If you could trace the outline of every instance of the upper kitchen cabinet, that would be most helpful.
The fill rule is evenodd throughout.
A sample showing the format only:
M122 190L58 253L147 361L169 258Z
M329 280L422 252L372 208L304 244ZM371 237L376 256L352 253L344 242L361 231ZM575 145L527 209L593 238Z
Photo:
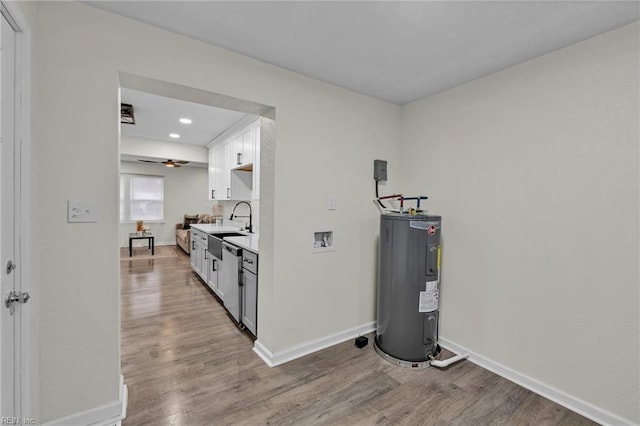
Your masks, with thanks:
M248 116L216 138L208 145L209 151L209 188L208 199L213 200L259 200L259 174L260 128L261 119L252 116Z
M255 134L254 129L255 125L252 123L241 130L231 138L232 150L232 168L246 168L254 163L254 152Z
M216 196L216 152L213 148L209 148L208 157L208 191L209 189L208 198L209 200L213 200L217 199Z
M229 200L233 199L231 194L230 163L230 140L225 140L219 144L214 146L212 150L214 153L214 183L213 194L215 200Z
M209 146L209 155L208 176L209 180L208 197L209 200L227 200L231 199L230 182L230 166L229 162L230 158L230 143L228 139L223 141L213 146Z

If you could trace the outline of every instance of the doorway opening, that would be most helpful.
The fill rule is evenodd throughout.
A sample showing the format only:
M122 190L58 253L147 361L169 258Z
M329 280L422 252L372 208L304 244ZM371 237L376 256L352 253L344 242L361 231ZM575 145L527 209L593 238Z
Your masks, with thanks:
M268 283L273 249L273 198L275 138L275 108L250 101L126 73L119 73L119 103L127 105L127 117L119 126L119 172L121 183L132 179L140 181L137 188L148 197L135 197L130 183L120 193L120 225L121 279L127 285L134 283L140 291L130 291L121 286L121 321L130 317L134 308L141 317L152 315L152 311L161 311L165 305L163 298L170 297L177 303L220 303L213 297L219 295L193 265L193 247L188 243L188 249L176 247L177 231L191 215L222 217L226 223L235 213L235 224L245 213L245 204L251 208L254 232L259 233L260 266L256 278ZM234 160L233 167L225 169L219 165L220 147L230 142L236 131L245 127L254 129L255 141L251 162L227 148L222 154ZM151 107L166 102L166 108L194 106L193 114L200 112L205 116L179 116L169 127L161 119L151 126L162 134L143 133L143 123ZM189 127L208 118L228 121L220 128L194 144L187 138ZM172 296L144 290L145 280L159 280L170 275L175 287L184 290ZM220 170L227 170L227 175L235 173L249 178L244 180L250 191L236 194L226 184L220 185ZM143 344L132 339L126 324L121 327L121 358L125 364L134 349L125 346ZM183 260L176 273L166 266L163 251L169 248ZM203 319L195 306L185 306L182 316L193 314L193 328ZM176 333L176 322L167 317L159 333ZM255 357L250 340L245 340L242 350ZM260 325L260 286L257 290L257 317ZM163 139L176 132L171 138L185 140L182 144ZM194 289L193 284L200 275L199 288ZM153 235L153 250L150 239L146 235ZM189 184L192 178L197 180L197 184ZM142 230L136 229L141 220ZM180 300L185 292L191 294ZM194 296L203 300L194 302ZM148 196L159 192L161 196ZM142 303L134 306L136 299ZM127 215L132 212L141 216ZM132 243L130 233L135 235Z

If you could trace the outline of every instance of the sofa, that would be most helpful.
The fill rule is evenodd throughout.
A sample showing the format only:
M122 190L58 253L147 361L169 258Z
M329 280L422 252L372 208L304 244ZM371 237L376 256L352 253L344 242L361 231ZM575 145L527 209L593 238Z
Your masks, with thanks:
M201 214L191 215L185 214L182 223L175 224L176 232L175 230L176 245L182 249L185 253L190 254L191 245L190 242L190 225L196 223L214 223L214 217L207 214Z

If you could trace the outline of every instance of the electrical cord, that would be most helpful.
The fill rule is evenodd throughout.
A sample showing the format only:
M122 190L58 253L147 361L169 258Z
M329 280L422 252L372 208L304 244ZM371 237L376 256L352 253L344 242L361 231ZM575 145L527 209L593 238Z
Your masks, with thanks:
M376 184L375 186L376 198L378 203L382 208L386 208L383 204L379 199L379 192L378 183L379 183L378 179L375 179Z

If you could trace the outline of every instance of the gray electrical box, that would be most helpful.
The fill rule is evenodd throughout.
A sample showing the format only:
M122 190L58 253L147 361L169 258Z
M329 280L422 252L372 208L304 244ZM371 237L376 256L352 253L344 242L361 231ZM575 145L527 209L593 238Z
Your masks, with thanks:
M380 180L385 181L387 180L387 161L383 160L374 160L374 179L380 181Z

